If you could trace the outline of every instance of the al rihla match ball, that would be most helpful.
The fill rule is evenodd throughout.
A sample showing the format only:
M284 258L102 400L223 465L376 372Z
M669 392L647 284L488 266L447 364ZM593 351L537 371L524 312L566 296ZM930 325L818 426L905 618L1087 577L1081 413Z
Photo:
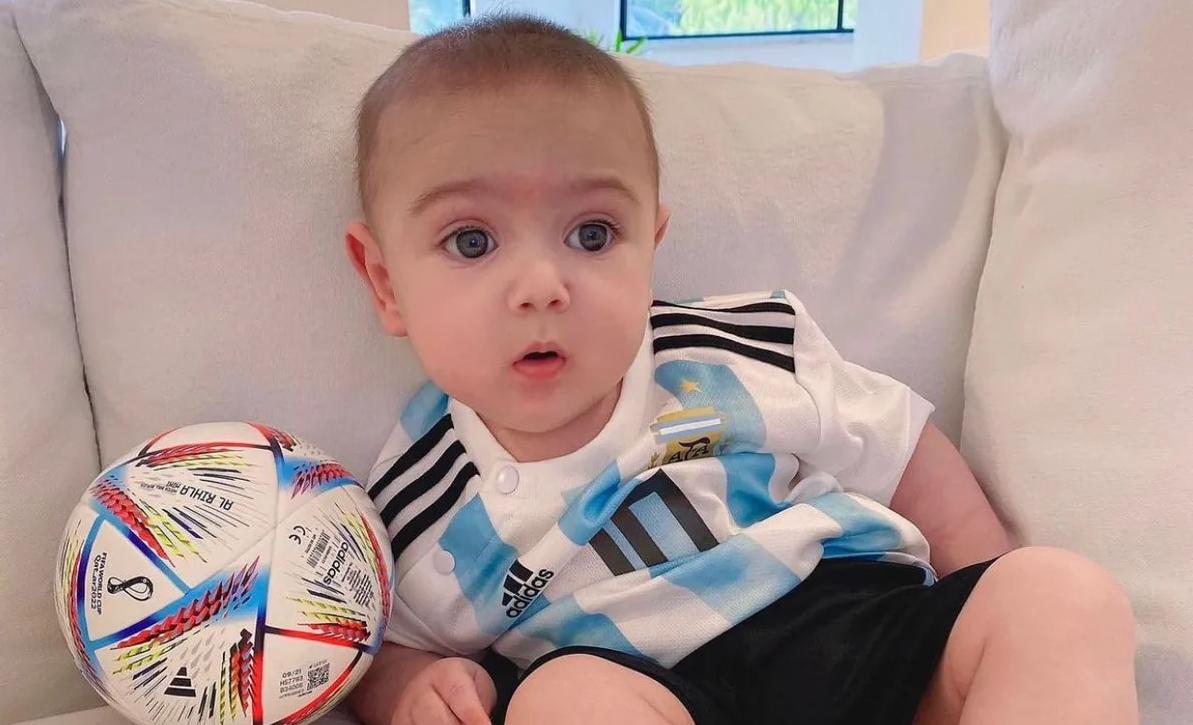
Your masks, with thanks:
M387 533L364 489L342 466L304 441L262 424L231 422L184 426L150 439L107 468L90 485L69 519L58 559L55 582L57 610L65 638L85 679L125 717L144 724L305 723L329 711L363 675L381 645L393 590L392 561Z

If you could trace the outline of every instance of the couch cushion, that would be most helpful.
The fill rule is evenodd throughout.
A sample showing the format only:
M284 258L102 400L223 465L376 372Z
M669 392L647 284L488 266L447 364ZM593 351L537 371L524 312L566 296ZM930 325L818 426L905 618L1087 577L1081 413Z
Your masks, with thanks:
M97 700L76 673L53 615L52 575L62 524L81 492L97 472L96 446L75 328L66 252L59 209L58 120L39 84L14 25L11 5L0 1L0 153L0 327L0 475L5 499L0 508L0 548L4 564L0 582L0 637L5 655L0 660L0 722L10 722L43 713L77 708Z
M1193 4L1163 0L1095 4L1080 0L1009 0L993 5L992 75L996 104L1011 136L1006 169L999 191L990 255L980 290L969 369L963 450L1019 533L1030 543L1061 545L1083 553L1111 568L1131 590L1140 627L1139 673L1144 723L1185 723L1193 707L1193 539L1188 535L1193 496L1189 473L1193 468L1193 277L1193 96L1189 92Z
M394 28L409 29L408 2L378 2L378 0L255 0L260 3L280 10L310 12L314 12L331 15L349 20Z

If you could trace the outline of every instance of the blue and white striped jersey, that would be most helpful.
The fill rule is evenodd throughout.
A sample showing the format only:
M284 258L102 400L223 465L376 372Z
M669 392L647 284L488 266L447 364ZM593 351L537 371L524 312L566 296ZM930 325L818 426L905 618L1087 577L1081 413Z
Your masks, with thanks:
M794 295L782 292L712 297L680 305L656 301L641 349L627 372L613 416L596 438L574 453L541 462L518 463L496 441L476 414L429 383L410 400L371 473L369 491L387 527L396 560L396 592L387 640L441 654L474 655L490 647L522 667L556 648L581 644L615 649L670 665L796 587L823 558L856 557L912 563L925 569L925 584L935 581L926 540L914 525L887 508L933 406L899 382L842 360Z

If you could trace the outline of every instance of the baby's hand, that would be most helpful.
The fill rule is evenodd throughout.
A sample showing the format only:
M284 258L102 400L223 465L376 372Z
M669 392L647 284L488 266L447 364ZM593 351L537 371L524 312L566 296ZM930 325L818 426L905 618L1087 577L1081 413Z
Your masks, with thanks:
M488 714L496 702L496 690L491 677L480 665L466 658L452 657L439 660L425 667L406 687L399 700L391 725L490 725Z

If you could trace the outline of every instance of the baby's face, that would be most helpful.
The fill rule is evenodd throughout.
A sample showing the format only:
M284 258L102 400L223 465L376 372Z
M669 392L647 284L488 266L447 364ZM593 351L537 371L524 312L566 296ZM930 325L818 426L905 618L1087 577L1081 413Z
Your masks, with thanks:
M394 305L380 312L394 334L407 334L426 371L447 393L477 411L490 425L534 434L559 429L610 396L627 370L643 338L650 303L653 255L666 227L666 209L660 208L645 132L628 95L616 90L526 84L496 91L423 100L387 113L382 122L373 233L388 272Z

